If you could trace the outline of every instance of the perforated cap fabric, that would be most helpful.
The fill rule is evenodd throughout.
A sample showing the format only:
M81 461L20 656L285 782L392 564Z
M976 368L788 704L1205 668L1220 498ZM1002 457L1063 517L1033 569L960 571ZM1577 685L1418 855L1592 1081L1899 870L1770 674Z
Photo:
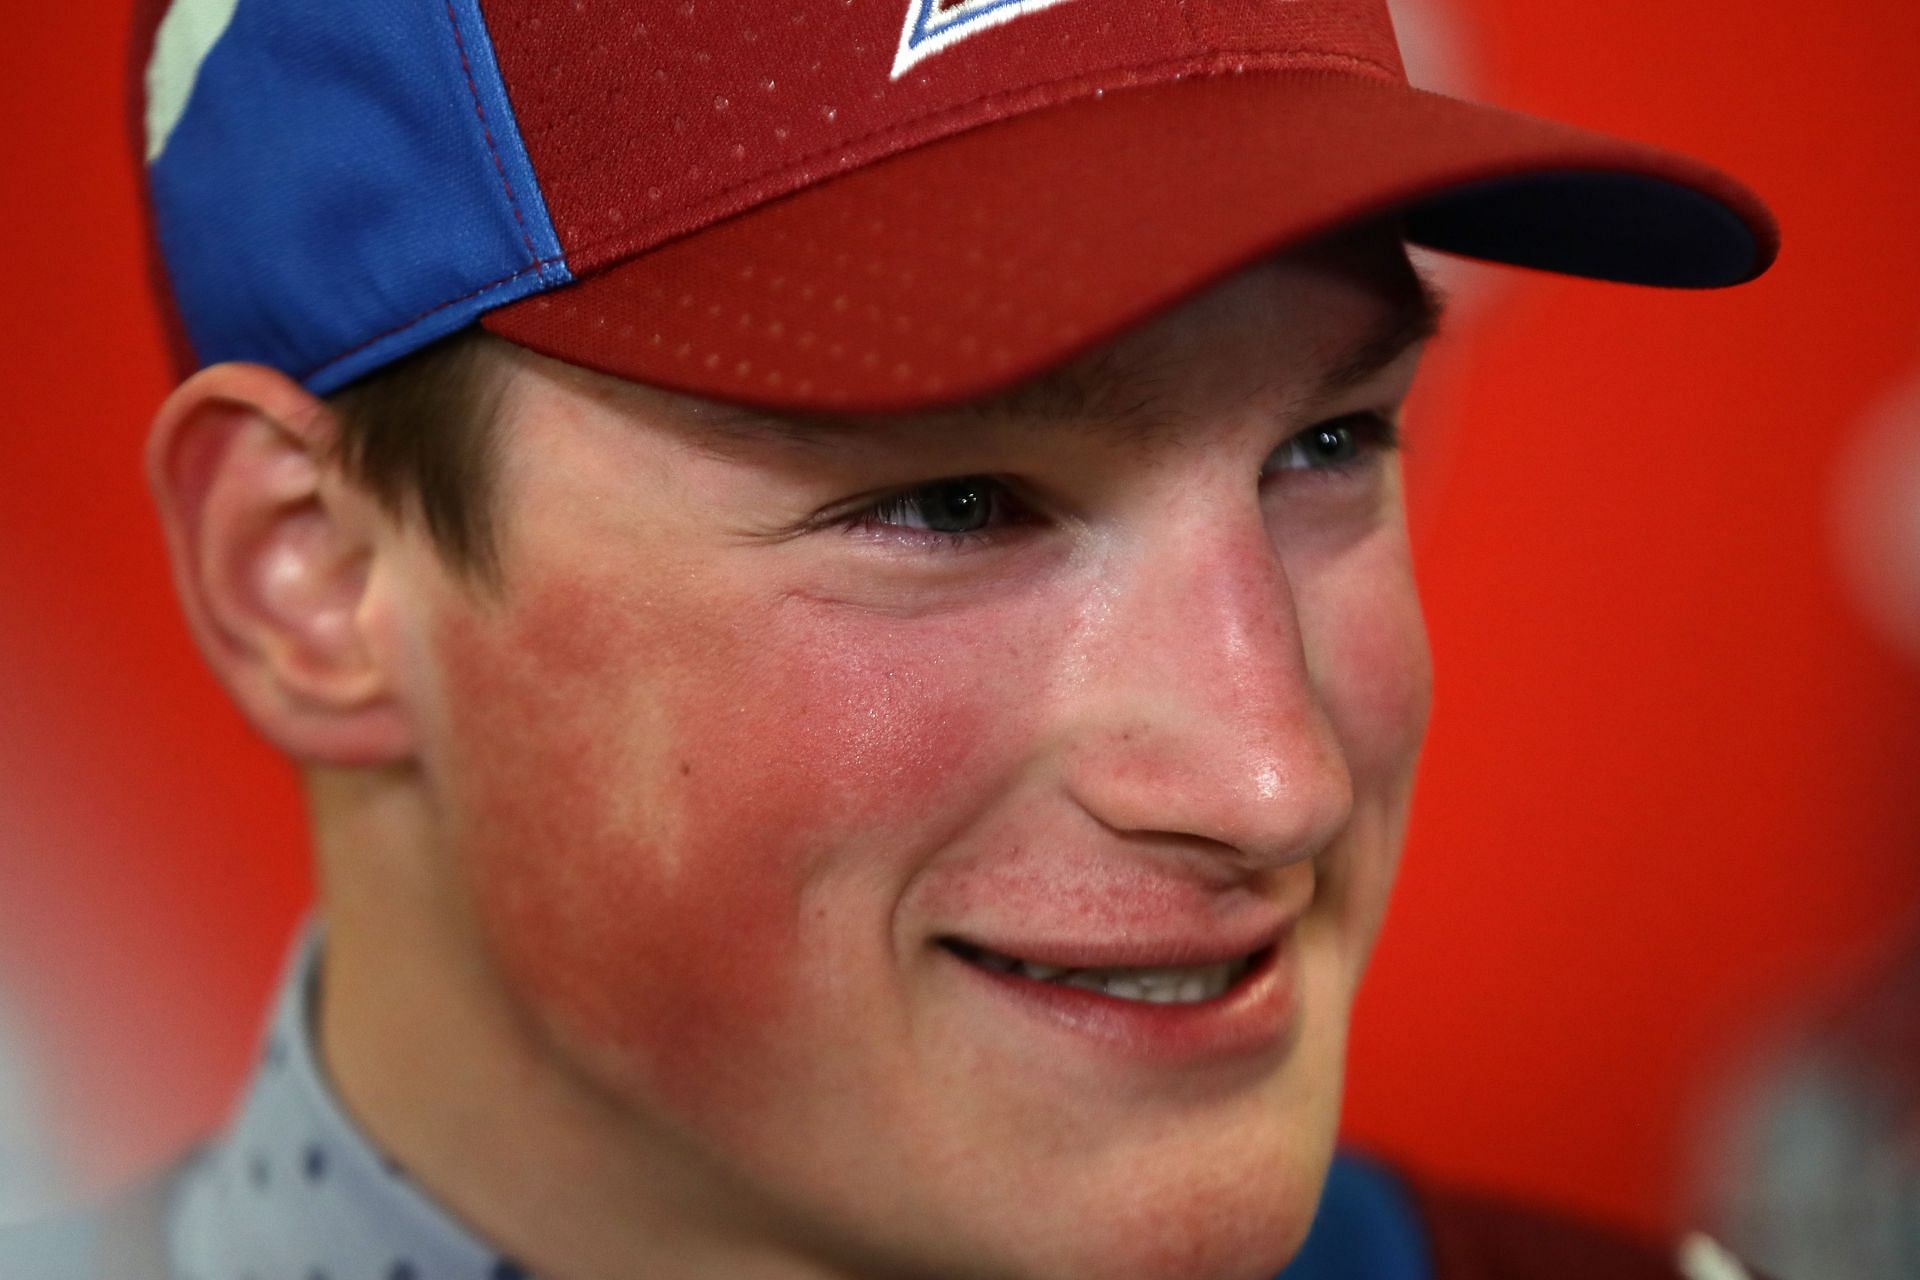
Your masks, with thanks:
M1405 81L1384 0L803 0L761 7L702 0L458 0L442 6L342 0L175 0L147 56L146 149L157 236L195 360L262 359L325 391L474 320L517 343L608 373L719 398L786 408L907 409L969 398L1049 367L1262 255L1354 219L1396 215L1411 238L1446 251L1600 278L1689 288L1733 284L1764 271L1778 247L1772 220L1755 196L1708 167L1662 151L1411 89Z

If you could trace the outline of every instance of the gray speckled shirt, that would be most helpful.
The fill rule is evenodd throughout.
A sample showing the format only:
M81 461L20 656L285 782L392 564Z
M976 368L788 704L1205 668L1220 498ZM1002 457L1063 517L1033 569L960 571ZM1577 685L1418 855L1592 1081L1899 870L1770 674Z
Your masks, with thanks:
M321 939L319 927L307 928L293 950L267 1033L258 1071L225 1133L193 1163L172 1203L169 1227L170 1261L176 1280L524 1280L524 1269L490 1249L411 1181L399 1165L379 1151L347 1115L326 1081L311 1032Z

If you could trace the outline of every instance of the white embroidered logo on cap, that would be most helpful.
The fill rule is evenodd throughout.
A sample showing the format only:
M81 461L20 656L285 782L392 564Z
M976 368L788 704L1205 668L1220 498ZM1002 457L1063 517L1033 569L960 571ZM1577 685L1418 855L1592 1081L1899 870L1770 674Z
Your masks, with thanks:
M1676 1262L1682 1274L1689 1280L1751 1280L1750 1273L1729 1250L1708 1236L1697 1232L1690 1235L1682 1242Z
M910 0L905 26L891 74L895 80L919 61L976 33L1059 3L1064 0Z
M146 72L146 159L149 164L162 153L188 102L201 66L230 24L239 0L174 0L157 29L153 51Z

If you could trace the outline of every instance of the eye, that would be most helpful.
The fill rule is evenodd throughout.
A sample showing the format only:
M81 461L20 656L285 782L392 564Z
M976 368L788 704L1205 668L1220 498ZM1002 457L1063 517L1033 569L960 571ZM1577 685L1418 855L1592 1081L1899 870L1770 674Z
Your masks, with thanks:
M1271 471L1342 471L1362 465L1373 452L1394 447L1397 441L1394 423L1378 413L1358 413L1323 422L1293 436L1276 451L1267 469Z
M857 529L914 533L955 542L986 536L1009 518L1013 504L1004 484L988 476L970 476L939 480L897 492L851 514L846 523Z

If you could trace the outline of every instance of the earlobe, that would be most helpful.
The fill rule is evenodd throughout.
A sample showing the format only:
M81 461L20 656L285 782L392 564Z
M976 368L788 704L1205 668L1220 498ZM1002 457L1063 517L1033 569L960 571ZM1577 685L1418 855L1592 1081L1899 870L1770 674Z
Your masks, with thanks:
M412 738L388 653L370 627L369 588L380 563L384 514L372 499L342 477L333 459L335 425L327 407L285 376L260 366L228 364L204 370L175 391L157 416L148 443L147 472L166 536L177 591L201 652L243 713L274 745L301 762L340 765L390 764L409 755Z

